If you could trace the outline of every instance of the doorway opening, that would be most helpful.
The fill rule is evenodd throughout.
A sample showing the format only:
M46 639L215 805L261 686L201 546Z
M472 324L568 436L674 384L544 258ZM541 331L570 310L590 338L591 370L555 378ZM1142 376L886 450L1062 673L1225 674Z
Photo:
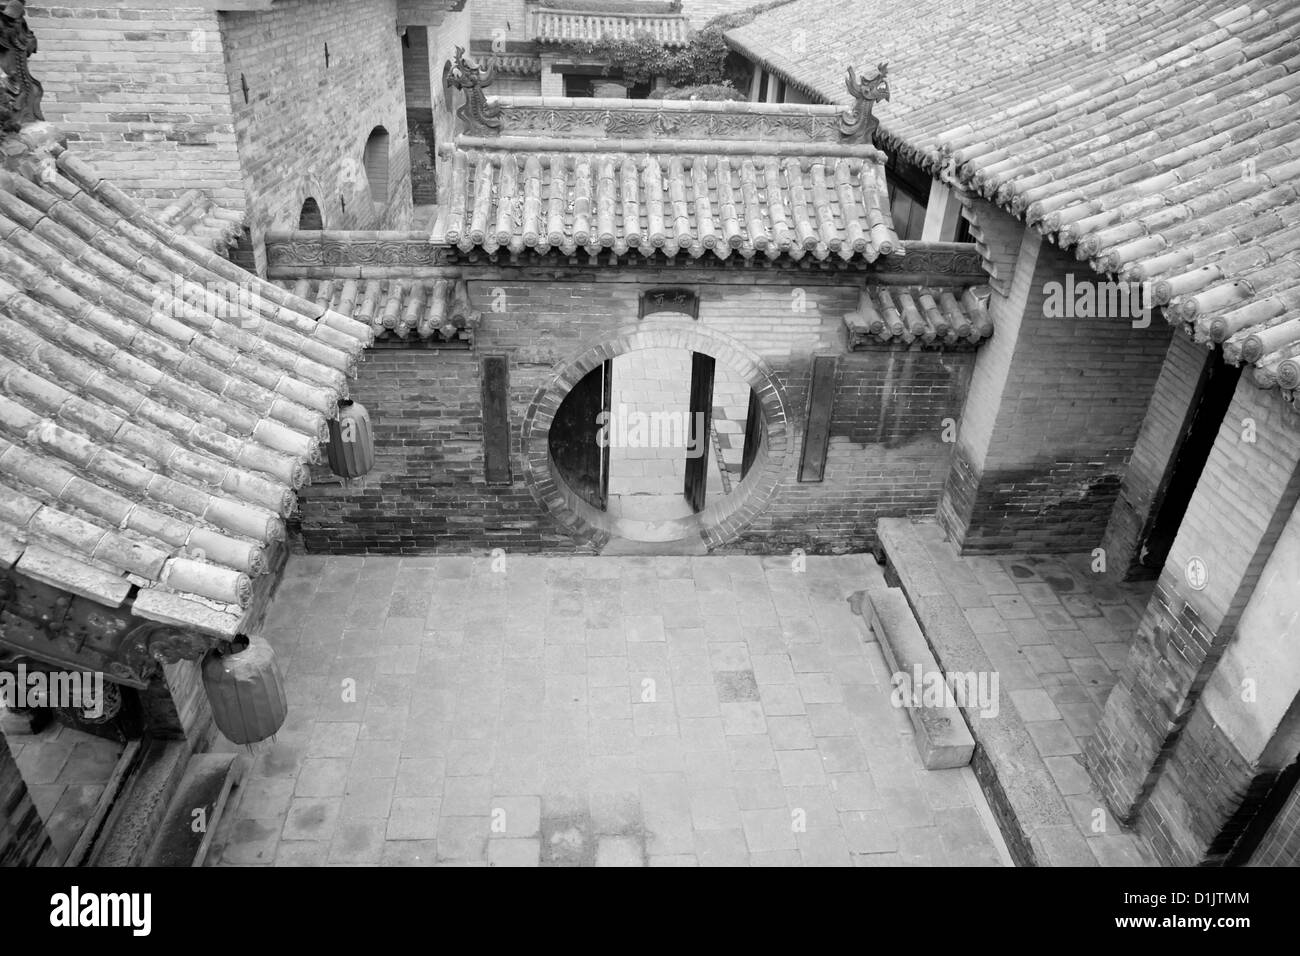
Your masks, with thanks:
M588 504L608 515L632 541L673 540L690 534L694 516L740 490L762 442L762 409L745 378L707 354L680 348L659 347L634 350L609 359L587 374L565 397L550 431L549 450L555 465L570 488Z
M1226 364L1221 349L1216 349L1207 360L1202 380L1193 398L1194 409L1191 413L1172 465L1145 527L1128 578L1137 580L1152 579L1160 574L1226 415L1241 374L1241 368Z
M402 59L408 138L408 145L413 211L413 228L431 228L436 214L434 206L437 202L436 167L436 138L431 77L428 26L412 25L405 28L402 38Z
M665 323L651 330L644 325L612 342L595 348L560 372L532 406L525 428L525 449L532 491L573 533L590 538L605 553L618 553L619 543L678 544L681 549L662 553L699 553L733 538L767 505L781 480L787 442L785 393L762 361L719 333Z
M300 210L298 225L298 230L315 231L324 230L323 216L318 203L313 197L308 197L304 202Z

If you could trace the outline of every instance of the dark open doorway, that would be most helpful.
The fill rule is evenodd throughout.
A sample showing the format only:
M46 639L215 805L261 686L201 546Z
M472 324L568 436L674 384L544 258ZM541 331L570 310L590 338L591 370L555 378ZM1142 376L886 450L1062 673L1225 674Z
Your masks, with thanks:
M692 510L698 512L704 509L708 480L708 465L713 460L712 449L710 441L715 369L714 357L694 351L692 356L689 404L689 416L687 422L690 439L688 446L693 456L687 458L683 493Z
M560 405L548 435L549 452L553 461L571 490L595 508L604 511L608 505L609 482L609 463L608 444L604 439L609 413L610 391L612 387L613 360L608 360L587 374L573 388Z
M763 411L747 380L708 355L683 348L653 348L625 352L588 372L564 397L547 434L549 458L571 494L610 517L634 541L634 529L653 523L660 532L731 498L757 459L763 440Z
M1238 383L1241 370L1224 362L1221 350L1215 350L1207 361L1192 402L1194 409L1188 417L1182 438L1150 514L1128 576L1131 580L1156 578L1163 567L1225 417Z

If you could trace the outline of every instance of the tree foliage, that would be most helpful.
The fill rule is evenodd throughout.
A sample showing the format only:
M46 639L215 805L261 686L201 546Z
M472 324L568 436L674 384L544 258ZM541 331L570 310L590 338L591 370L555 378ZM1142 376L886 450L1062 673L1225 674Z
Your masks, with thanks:
M674 49L666 48L652 34L645 32L628 39L604 39L579 44L579 53L605 62L605 76L616 69L631 83L652 83L661 76L672 87L721 83L727 79L725 66L728 50L721 28L706 28L696 33L684 47Z

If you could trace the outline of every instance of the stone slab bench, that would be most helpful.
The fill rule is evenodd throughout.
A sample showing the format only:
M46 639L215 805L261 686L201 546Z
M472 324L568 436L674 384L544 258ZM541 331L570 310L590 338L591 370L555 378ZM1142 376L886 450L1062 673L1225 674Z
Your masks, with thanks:
M895 678L890 700L897 701L901 696L915 731L915 742L923 764L928 769L949 769L969 765L974 751L974 740L952 695L944 693L940 702L934 702L932 694L926 694L927 685L944 677L911 610L904 592L898 588L875 588L867 591L862 611ZM915 686L919 676L922 686Z

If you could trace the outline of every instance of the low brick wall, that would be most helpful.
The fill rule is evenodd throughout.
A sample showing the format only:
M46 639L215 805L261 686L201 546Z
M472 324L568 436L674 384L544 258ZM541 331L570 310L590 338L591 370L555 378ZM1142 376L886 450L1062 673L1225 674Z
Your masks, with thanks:
M376 438L376 466L370 474L345 486L322 470L302 495L302 535L308 550L337 553L409 553L502 547L524 551L580 552L593 550L590 538L575 534L530 490L522 431L531 406L554 377L584 352L636 327L640 292L658 285L682 285L682 274L669 271L610 281L523 271L516 278L469 282L470 295L484 316L473 350L437 350L415 345L379 346L367 353L353 394L370 412ZM842 317L857 306L858 288L851 279L798 286L799 277L715 276L712 282L685 283L700 291L699 328L760 358L786 397L789 451L762 510L717 548L757 554L801 548L815 554L870 549L878 515L916 516L934 514L953 446L945 421L959 419L974 351L881 347L847 353ZM489 488L484 477L480 358L484 354L504 354L509 362L512 485ZM806 420L809 379L813 354L837 354L836 392L824 482L802 484L796 479Z

